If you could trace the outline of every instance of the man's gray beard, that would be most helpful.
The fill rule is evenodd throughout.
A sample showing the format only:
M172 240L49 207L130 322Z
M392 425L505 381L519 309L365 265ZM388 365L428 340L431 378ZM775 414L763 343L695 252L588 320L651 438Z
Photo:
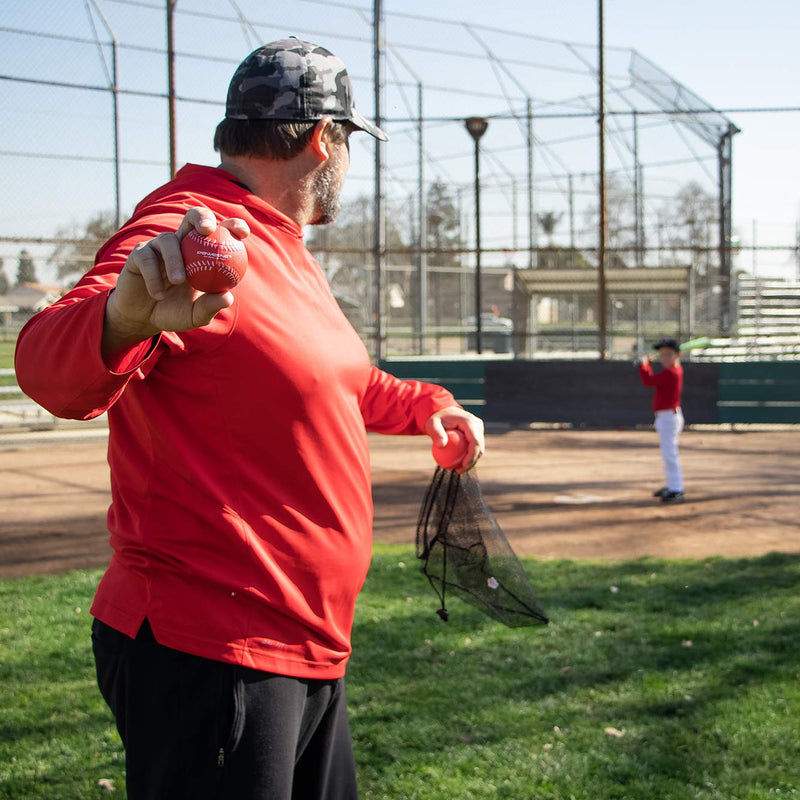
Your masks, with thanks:
M314 177L312 188L313 195L317 206L318 216L310 223L314 225L325 225L333 222L341 209L340 195L341 191L341 185L337 179L336 167L329 162L324 169L320 170Z

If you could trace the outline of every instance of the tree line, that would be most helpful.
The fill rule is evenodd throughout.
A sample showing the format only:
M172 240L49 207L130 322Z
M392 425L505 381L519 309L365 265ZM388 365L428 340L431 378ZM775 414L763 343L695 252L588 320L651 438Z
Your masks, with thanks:
M609 188L607 245L613 252L613 266L635 266L629 262L645 241L651 250L654 246L668 263L691 263L699 275L708 275L718 217L716 199L695 183L690 183L648 216L657 222L650 231L637 235L635 197L612 183ZM310 229L307 239L308 247L316 253L329 278L348 285L353 297L363 295L359 284L364 281L365 254L372 251L374 231L371 197L361 196L344 204L334 225ZM444 182L431 183L425 197L424 244L429 264L441 267L455 267L462 264L462 252L469 247L464 229L459 194ZM97 250L117 229L113 212L100 212L76 230L60 229L55 236L65 241L56 246L46 260L60 283L75 281L90 268ZM573 230L574 221L570 218L569 247L554 244L555 231L564 223L564 213L546 209L535 216L544 241L540 246L540 267L592 267L580 250L592 249L591 239L597 226L597 210L590 208L583 215L580 231ZM387 213L385 240L388 266L414 264L419 257L419 214L412 208L403 212L393 209ZM0 294L6 293L16 286L38 282L34 258L24 249L19 252L14 282L10 279L0 258Z
M6 294L13 288L28 283L37 283L36 271L33 257L26 249L22 249L18 255L15 283L11 281L6 273L4 259L0 258L0 294Z

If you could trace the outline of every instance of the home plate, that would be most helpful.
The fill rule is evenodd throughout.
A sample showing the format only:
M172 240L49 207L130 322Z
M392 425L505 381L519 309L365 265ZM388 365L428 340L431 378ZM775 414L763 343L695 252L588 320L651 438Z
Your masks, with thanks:
M599 503L606 502L607 499L595 495L583 494L562 494L554 496L554 502L560 504L571 504L575 505L584 504Z

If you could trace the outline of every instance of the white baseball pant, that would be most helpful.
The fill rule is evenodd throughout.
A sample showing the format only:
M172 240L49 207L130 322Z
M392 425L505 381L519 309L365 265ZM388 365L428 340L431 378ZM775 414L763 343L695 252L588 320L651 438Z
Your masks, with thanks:
M659 437L660 449L663 462L666 489L671 492L684 491L683 477L678 449L678 438L684 426L684 419L681 409L673 410L663 410L655 412L655 428Z

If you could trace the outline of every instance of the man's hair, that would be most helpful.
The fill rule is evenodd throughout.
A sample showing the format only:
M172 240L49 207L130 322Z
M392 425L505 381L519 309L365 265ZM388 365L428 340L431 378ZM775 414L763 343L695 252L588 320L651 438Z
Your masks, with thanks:
M312 133L317 121L281 121L270 119L226 119L217 126L214 137L214 149L224 155L258 157L273 160L289 160L300 154L311 140ZM348 136L348 124L334 121L329 128L329 137L332 142L337 144L345 142Z

